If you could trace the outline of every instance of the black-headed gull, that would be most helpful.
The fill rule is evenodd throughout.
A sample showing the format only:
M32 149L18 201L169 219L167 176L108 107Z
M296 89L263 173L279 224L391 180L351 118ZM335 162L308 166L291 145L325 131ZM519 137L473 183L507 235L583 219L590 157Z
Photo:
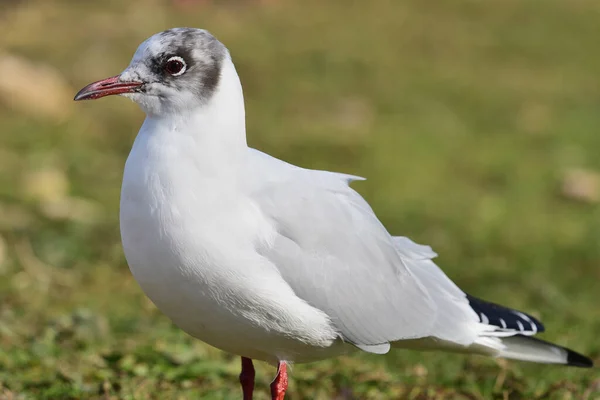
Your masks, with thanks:
M286 363L315 361L356 350L384 354L392 347L468 352L528 361L590 367L592 360L568 349L531 337L544 329L536 319L524 313L483 301L464 293L430 260L436 256L430 247L419 245L404 237L391 236L362 197L348 185L359 177L296 167L246 146L244 99L240 81L227 48L204 29L176 28L153 35L139 46L129 66L119 75L87 85L75 96L76 101L118 94L134 100L147 115L125 164L121 198L121 229L123 246L130 269L146 295L180 328L206 343L242 357L241 381L244 399L251 399L254 385L252 358L278 365L277 375L271 386L272 399L283 399L287 385Z

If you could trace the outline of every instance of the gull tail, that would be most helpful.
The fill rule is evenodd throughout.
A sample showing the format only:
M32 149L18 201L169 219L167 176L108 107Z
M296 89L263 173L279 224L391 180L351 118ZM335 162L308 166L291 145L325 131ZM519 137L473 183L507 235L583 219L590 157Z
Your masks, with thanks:
M541 363L558 364L580 367L593 367L593 361L587 357L567 348L532 337L536 334L544 331L544 326L535 318L525 313L479 299L467 294L467 298L471 307L476 313L481 323L497 328L493 331L486 332L475 341L475 348L479 345L487 348L494 356L511 359Z
M567 348L529 336L523 335L509 336L511 337L498 338L502 347L497 351L496 356L511 359L541 363L556 364L587 368L593 367L593 361L587 357Z
M434 337L400 341L392 343L393 347L423 350L441 350L458 353L475 354L539 363L554 364L586 368L590 368L594 366L592 359L570 349L533 337L537 333L541 332L545 329L542 324L532 317L524 313L491 303L480 300L467 295L470 304L480 320L476 322L478 334L470 345L465 345L449 340L445 340Z
M427 246L419 245L404 237L395 237L394 241L399 254L410 271L427 288L432 299L437 303L440 310L432 329L432 336L421 338L395 341L391 343L393 347L399 348L425 350L441 350L460 353L470 353L539 363L556 364L588 368L593 367L593 362L590 358L564 347L532 337L544 331L542 323L529 314L480 299L465 293L452 282L437 265L430 260L437 255Z

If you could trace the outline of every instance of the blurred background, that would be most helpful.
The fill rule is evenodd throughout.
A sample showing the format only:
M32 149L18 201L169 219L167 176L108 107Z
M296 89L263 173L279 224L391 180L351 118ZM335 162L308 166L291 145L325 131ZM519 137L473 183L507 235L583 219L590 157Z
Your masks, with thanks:
M210 1L178 0L0 0L0 399L240 399L238 359L197 342L176 328L145 298L129 271L122 254L118 223L118 202L123 164L144 116L134 103L117 97L79 104L71 101L77 90L92 81L119 73L127 64L139 43L154 33L175 26L206 27L230 48L245 90L249 144L300 166L338 171L368 177L353 186L366 197L390 231L430 245L441 255L436 261L462 288L475 295L529 312L545 321L547 332L542 337L591 355L599 362L600 196L600 51L600 3L596 0L319 1L265 0ZM362 354L292 368L289 399L600 399L598 372L455 355L397 351L383 358ZM262 364L258 367L257 399L267 399L267 386L276 371Z

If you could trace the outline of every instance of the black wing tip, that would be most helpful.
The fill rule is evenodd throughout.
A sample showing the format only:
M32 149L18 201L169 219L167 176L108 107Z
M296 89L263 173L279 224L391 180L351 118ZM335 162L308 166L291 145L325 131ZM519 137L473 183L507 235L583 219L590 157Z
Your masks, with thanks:
M588 357L569 349L565 349L567 352L567 365L576 367L585 368L594 368L594 363L592 359Z
M466 294L468 300L472 308L480 317L481 322L484 322L480 314L484 314L488 320L487 324L503 328L513 329L517 331L531 330L524 328L524 324L528 324L532 326L531 332L540 333L545 331L544 325L537 319L529 314L494 303Z

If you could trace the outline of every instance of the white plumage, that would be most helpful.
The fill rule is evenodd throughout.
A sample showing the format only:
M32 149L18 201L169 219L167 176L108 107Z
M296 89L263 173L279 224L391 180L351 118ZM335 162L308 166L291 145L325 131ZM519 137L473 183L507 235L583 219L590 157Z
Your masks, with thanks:
M391 346L473 352L548 363L574 363L568 350L526 337L537 332L539 323L527 315L467 297L431 260L437 255L427 246L418 245L404 237L392 237L378 220L368 203L348 185L358 177L296 167L246 146L243 96L240 81L227 50L205 31L173 30L153 36L140 47L129 67L121 75L121 81L142 83L136 90L118 92L138 102L148 115L135 141L125 167L121 199L121 227L123 246L131 271L148 297L183 330L215 347L246 357L276 363L313 361L358 349L385 354ZM162 54L186 60L187 70L169 77L153 70ZM205 90L194 98L194 79L202 80ZM77 98L92 98L89 87L81 91ZM209 81L206 76L218 67L218 75Z

